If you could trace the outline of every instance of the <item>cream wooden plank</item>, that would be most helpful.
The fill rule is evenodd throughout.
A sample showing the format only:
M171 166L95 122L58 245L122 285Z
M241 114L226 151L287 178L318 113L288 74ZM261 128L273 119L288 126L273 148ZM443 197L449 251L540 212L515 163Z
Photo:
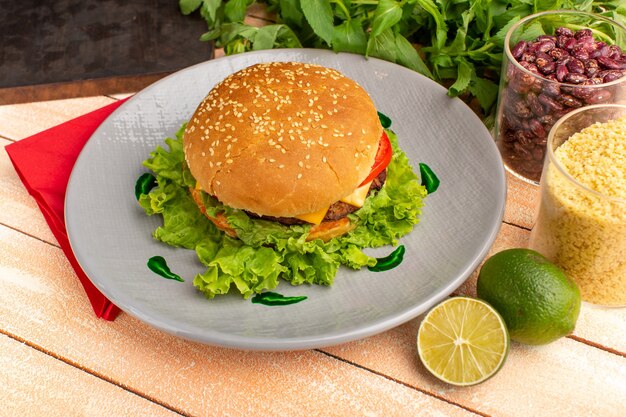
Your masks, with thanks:
M213 415L276 415L285 416L334 415L340 416L357 415L403 416L420 414L426 416L465 416L474 414L462 408L316 351L277 353L242 352L196 344L162 333L123 313L114 323L95 318L79 284L59 249L0 225L0 331L38 346L64 360L150 398L155 398L168 407L194 416ZM0 349L2 361L8 361L7 354Z
M105 415L116 416L179 416L179 414L76 368L4 335L0 334L0 415L25 417L32 416L101 416Z
M626 357L626 308L603 308L583 303L578 321L573 336L587 343L595 344Z
M0 136L13 140L18 140L29 136L73 118L111 103L116 100L103 96L91 97L49 101L32 103L18 104L0 106Z
M255 2L250 6L248 7L247 14L248 17L254 17L265 20L269 22L275 22L276 16L272 13L268 12L267 7L265 4Z
M419 320L414 320L391 331L364 340L327 349L329 353L393 377L397 380L490 415L499 416L534 416L538 417L583 416L623 417L626 413L626 358L591 347L568 338L564 338L546 346L532 347L514 343L502 370L488 381L473 387L456 388L440 382L428 373L416 355L416 337Z
M520 226L527 229L531 229L534 223L535 214L538 208L540 197L539 187L520 180L507 172L507 202L503 221L508 223Z
M136 93L134 92L130 93L120 93L108 95L108 97L118 100L124 99L130 97Z
M0 224L8 225L26 233L53 244L57 244L56 240L44 219L35 201L27 192L17 174L5 150L1 148L0 153ZM13 143L4 139L0 139L0 147L4 148L8 144Z
M249 15L244 19L244 23L251 26L260 27L270 24L271 22L268 21L262 18L257 17Z

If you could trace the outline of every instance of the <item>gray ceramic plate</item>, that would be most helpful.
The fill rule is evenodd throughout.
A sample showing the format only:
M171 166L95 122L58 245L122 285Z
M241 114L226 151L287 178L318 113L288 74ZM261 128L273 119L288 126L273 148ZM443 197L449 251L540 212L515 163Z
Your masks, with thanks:
M115 111L95 132L80 155L72 173L66 196L66 222L71 245L80 264L93 282L108 298L126 312L155 327L187 339L240 349L273 350L305 349L341 343L379 333L414 318L448 295L464 281L486 255L500 227L505 201L505 176L500 156L487 129L463 102L446 96L446 90L434 82L408 69L380 60L326 51L289 49L248 53L202 63L169 76L141 91ZM192 277L203 270L193 251L172 248L153 240L150 233L160 224L158 216L146 217L134 198L134 182L145 170L141 164L151 151L190 117L200 101L215 84L229 74L252 64L266 61L301 61L333 67L359 82L370 94L379 110L391 117L401 145L416 168L419 161L428 164L440 177L441 185L435 193L427 197L420 224L400 241L406 248L404 263L388 272L355 271L341 268L332 287L278 285L277 291L285 295L307 295L307 301L287 306L271 307L253 303L235 295L227 295L208 301L192 287ZM187 278L184 283L163 279L146 268L147 259L156 255L164 256L173 271ZM392 247L369 251L375 256L388 255Z

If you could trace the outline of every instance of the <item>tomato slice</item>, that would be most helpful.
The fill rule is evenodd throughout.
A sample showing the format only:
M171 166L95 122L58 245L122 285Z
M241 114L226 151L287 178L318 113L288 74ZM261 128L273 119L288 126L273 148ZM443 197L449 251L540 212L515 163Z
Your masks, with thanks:
M371 170L369 174L365 179L359 186L360 187L368 183L374 179L387 167L391 160L392 156L392 150L390 142L388 137L384 131L383 131L378 147L377 152L374 163Z

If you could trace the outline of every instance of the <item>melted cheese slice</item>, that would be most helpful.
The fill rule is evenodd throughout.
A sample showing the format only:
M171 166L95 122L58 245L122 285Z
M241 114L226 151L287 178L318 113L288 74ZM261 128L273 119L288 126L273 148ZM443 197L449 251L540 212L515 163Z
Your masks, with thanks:
M341 201L359 208L361 208L363 205L367 196L368 192L372 182L369 182L358 188L354 192L347 196L339 200Z
M354 192L347 196L343 197L340 201L354 206L360 208L362 207L364 203L368 193L371 183L370 182L358 188ZM312 213L310 213L294 216L296 218L313 224L318 225L322 222L329 208L327 207L323 209Z
M295 218L317 225L321 223L327 212L329 207L327 207L323 209L312 213L310 213L294 216Z

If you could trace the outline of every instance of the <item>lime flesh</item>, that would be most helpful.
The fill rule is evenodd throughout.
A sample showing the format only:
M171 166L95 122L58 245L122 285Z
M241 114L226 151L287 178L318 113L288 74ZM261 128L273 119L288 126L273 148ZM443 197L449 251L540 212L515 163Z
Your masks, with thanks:
M418 353L425 367L435 376L441 380L450 384L464 386L477 384L495 375L504 363L509 347L509 338L504 319L488 304L481 300L464 297L454 297L446 300L434 307L425 317L419 327L417 341Z

